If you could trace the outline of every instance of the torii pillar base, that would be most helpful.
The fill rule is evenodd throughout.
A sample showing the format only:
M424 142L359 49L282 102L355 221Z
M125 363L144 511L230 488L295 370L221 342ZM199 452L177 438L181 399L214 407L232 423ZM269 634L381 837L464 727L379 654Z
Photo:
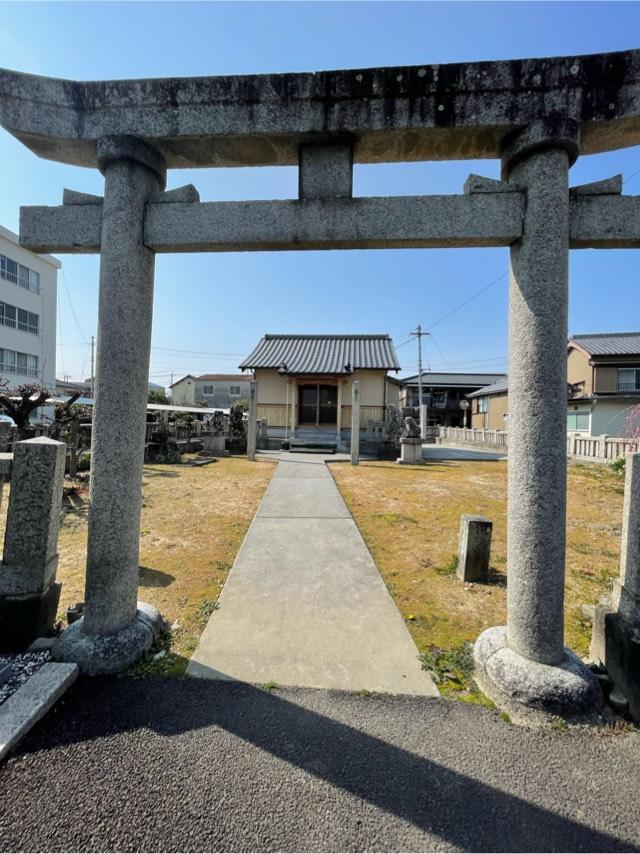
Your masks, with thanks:
M90 676L115 674L121 672L141 658L161 635L167 631L167 624L155 606L139 601L135 618L120 630L110 634L91 634L87 632L82 618L68 627L59 637L52 649L53 660L77 663L82 674Z
M475 672L474 678L480 690L518 723L545 724L552 718L560 718L578 723L584 723L598 719L602 704L601 689L595 676L571 650L564 648L564 656L557 664L549 665L527 659L508 646L507 639L507 627L497 626L484 631L477 640L474 647Z

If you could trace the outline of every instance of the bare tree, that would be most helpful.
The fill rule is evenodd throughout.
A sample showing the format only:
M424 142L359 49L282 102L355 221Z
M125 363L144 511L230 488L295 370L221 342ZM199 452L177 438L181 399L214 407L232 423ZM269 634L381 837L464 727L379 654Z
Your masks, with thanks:
M45 386L37 384L23 384L16 387L11 387L5 378L0 378L0 403L6 412L16 424L18 441L28 435L29 416L39 407L46 403L51 394Z

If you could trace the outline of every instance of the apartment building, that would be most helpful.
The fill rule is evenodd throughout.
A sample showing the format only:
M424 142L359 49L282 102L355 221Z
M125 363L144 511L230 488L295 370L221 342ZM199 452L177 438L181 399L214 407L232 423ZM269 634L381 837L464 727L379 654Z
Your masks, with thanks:
M49 255L36 255L19 246L17 235L0 225L0 376L8 381L11 387L26 383L36 383L55 388L57 283L57 273L61 266L61 262Z
M206 374L195 376L190 374L173 383L170 387L171 400L176 405L194 406L203 402L210 408L227 409L240 400L248 400L249 394L249 383L254 377L240 374Z

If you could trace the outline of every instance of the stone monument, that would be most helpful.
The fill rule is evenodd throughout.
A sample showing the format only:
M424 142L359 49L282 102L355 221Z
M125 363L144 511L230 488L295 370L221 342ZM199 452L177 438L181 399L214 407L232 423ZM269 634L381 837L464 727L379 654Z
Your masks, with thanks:
M596 606L591 651L592 657L603 663L616 687L627 700L630 713L636 723L640 723L640 452L627 456L626 465L620 564L619 578L615 581L612 594Z
M51 633L55 622L61 587L56 581L58 557L58 537L61 513L66 451L65 443L42 437L16 442L11 470L11 484L2 562L0 566L0 649L16 649L26 646L37 637Z
M409 416L404 419L404 427L403 432L400 438L401 456L397 461L399 464L412 465L421 465L425 463L422 457L422 440L420 427L414 418Z

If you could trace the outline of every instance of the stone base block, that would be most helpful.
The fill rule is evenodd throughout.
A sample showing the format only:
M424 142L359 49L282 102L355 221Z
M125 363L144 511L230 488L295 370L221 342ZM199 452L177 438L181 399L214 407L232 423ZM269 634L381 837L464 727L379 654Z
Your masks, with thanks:
M167 625L160 613L154 606L138 601L138 610L134 620L118 632L108 635L97 635L87 634L84 630L84 617L75 622L64 631L56 642L52 650L53 660L77 663L83 675L101 675L118 673L135 663L152 645L155 640L167 629Z
M37 638L51 633L54 627L61 591L61 584L53 582L45 593L19 596L6 596L0 597L0 652L16 651L24 649Z
M534 713L549 715L575 720L589 720L601 710L603 703L601 688L595 676L572 651L565 647L565 657L558 665L550 666L526 659L508 647L506 627L492 627L481 634L474 647L477 682L482 691L500 707L526 720L528 711L534 718Z
M605 618L606 667L609 675L615 685L622 693L628 701L629 712L636 724L640 723L640 629L629 624L617 613L607 613Z

